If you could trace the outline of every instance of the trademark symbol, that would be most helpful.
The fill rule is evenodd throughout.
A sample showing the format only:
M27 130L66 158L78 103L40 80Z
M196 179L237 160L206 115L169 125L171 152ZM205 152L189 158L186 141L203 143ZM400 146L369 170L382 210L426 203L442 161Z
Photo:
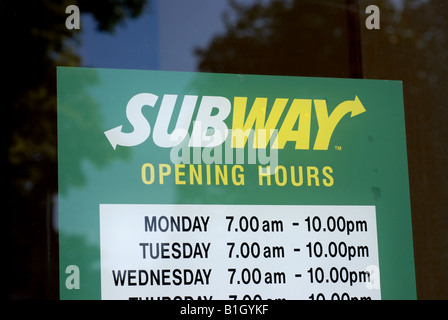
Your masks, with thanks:
M340 146L335 146L335 150L340 151L342 150L342 147Z

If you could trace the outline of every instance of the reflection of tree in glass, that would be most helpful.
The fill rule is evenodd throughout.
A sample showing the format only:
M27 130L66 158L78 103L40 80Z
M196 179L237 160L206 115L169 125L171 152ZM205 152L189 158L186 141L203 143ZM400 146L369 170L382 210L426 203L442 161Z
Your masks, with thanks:
M344 13L349 3L358 2L359 25L361 33L362 63L363 77L374 79L395 79L403 81L409 173L412 203L417 275L422 283L418 289L420 297L432 299L448 295L447 274L441 265L447 263L446 255L448 243L446 235L447 223L446 214L448 206L447 173L445 167L448 160L448 150L447 146L448 126L447 90L448 84L448 2L444 0L379 0L374 3L381 9L381 30L366 30L364 9L373 2L368 0L346 0L340 1L306 0L276 1L269 2L264 1L248 7L233 4L235 18L227 20L227 33L215 37L206 48L197 49L200 70L212 72L344 77L349 76L350 48L348 40L351 30Z
M377 3L381 9L381 32L376 33L366 32L363 37L364 71L369 78L384 79L398 79L403 81L410 188L412 208L414 247L416 267L417 288L419 299L446 299L448 295L448 274L446 270L448 263L448 239L447 235L448 223L447 213L448 209L448 174L446 167L448 160L448 147L447 143L448 131L447 123L448 119L447 91L448 85L448 0L427 0L383 1Z
M347 15L345 8L345 0L336 1L282 1L260 2L248 7L231 2L234 14L225 16L225 21L227 30L225 34L215 37L206 49L197 49L196 52L200 59L199 69L203 71L234 73L259 74L297 75L306 76L326 76L349 77L349 57Z
M11 251L10 284L10 294L16 297L24 296L41 298L57 294L57 279L49 278L51 272L48 259L49 251L56 250L52 236L50 213L52 195L57 192L57 149L56 94L56 66L76 66L81 63L76 51L79 33L75 30L68 30L65 26L66 15L65 8L69 5L78 5L83 13L90 13L96 18L98 30L112 32L115 26L127 19L138 16L143 10L146 0L111 0L91 1L87 0L69 1L58 0L56 1L0 1L0 38L2 42L1 58L2 64L3 88L2 103L7 116L3 118L6 129L6 142L5 155L8 160L7 175L10 228L11 236L14 241ZM92 109L90 115L81 115L86 118L85 126L90 126L89 118L100 120L98 110ZM73 176L81 177L82 171L73 172ZM87 151L84 158L88 160L93 157ZM105 163L94 163L99 166L106 164L107 159L103 159Z
M44 185L50 188L53 193L57 190L56 175L57 158L56 139L56 65L79 66L80 60L76 52L76 44L78 40L78 33L65 27L66 15L65 10L66 2L62 1L45 2L41 1L31 1L25 6L19 2L7 1L1 4L0 19L8 28L2 38L9 46L11 50L3 53L8 79L7 104L13 120L8 122L11 127L11 143L8 155L14 171L15 185L22 192L34 191ZM83 13L91 13L96 18L98 29L103 31L112 32L117 24L129 17L135 17L142 11L145 0L131 0L125 1L107 0L105 1L78 1ZM92 110L91 116L98 119L97 110ZM36 170L30 171L30 167L37 166ZM73 173L80 176L81 171ZM85 157L90 158L87 152Z

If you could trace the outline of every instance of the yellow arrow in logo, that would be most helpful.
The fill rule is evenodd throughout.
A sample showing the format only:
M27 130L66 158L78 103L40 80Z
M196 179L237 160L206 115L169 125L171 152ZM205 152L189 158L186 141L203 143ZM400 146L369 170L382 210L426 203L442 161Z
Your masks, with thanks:
M313 150L327 150L329 145L330 140L335 128L339 122L347 113L351 113L351 117L358 115L365 112L366 110L362 104L357 96L355 96L355 99L342 102L333 111L329 117L325 100L314 100L315 108L319 127L314 146Z

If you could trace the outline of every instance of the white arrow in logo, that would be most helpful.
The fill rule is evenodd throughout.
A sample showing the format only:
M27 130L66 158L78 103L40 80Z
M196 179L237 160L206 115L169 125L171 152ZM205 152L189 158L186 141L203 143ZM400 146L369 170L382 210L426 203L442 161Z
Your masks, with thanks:
M129 133L122 132L122 125L119 126L104 132L111 145L115 150L117 145L125 146L129 147L138 145L144 142L149 137L151 130L151 128L147 120L142 113L142 108L146 105L153 108L158 99L158 96L148 93L141 93L132 97L129 101L126 107L126 115L129 121L134 128L134 131Z

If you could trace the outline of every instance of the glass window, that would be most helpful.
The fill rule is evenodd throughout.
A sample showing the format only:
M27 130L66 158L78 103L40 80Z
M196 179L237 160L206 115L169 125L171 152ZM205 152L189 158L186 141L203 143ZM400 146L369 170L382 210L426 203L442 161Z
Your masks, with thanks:
M56 67L60 66L247 74L320 77L402 80L403 85L417 292L419 299L448 299L448 235L448 179L445 167L448 162L447 130L448 112L447 100L448 74L448 3L443 0L339 0L329 1L307 0L237 0L221 1L199 0L170 0L34 1L26 2L6 0L0 4L1 37L4 44L2 52L7 135L6 144L9 253L8 264L9 299L59 299L57 102Z

